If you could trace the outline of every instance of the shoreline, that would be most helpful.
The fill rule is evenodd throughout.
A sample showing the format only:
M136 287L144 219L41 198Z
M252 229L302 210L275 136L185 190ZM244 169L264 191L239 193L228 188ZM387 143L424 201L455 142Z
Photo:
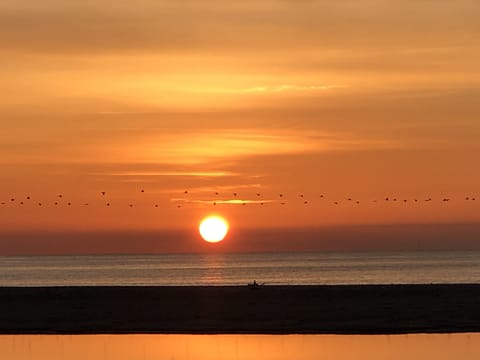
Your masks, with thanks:
M151 287L147 286L65 287L0 287L0 334L366 334L386 334L480 332L480 284L447 284L405 285L301 285L281 286L267 285L252 289L246 286L169 286Z

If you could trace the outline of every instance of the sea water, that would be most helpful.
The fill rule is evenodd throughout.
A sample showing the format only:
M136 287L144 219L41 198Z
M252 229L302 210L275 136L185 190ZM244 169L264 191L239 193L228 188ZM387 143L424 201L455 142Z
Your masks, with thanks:
M398 284L402 283L417 284L444 283L480 283L480 251L442 251L434 252L420 251L414 252L300 253L201 254L78 256L50 256L0 257L0 286L92 286L191 285L244 285L254 280L258 282L273 285L363 284Z

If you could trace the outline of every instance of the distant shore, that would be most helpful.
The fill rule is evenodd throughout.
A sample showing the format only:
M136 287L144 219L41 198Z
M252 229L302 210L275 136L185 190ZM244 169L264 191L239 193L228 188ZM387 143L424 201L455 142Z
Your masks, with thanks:
M243 286L189 287L0 287L0 334L100 334L147 333L228 334L234 333L255 334L385 334L412 333L480 332L480 285L459 284L455 285L362 285L330 286L265 286L254 289Z

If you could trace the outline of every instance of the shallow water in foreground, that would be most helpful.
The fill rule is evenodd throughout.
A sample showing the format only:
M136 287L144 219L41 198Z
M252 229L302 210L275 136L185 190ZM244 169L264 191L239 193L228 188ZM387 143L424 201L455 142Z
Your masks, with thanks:
M429 334L407 335L296 335L283 336L261 335L95 335L81 336L31 335L0 335L0 353L2 359L15 360L54 360L59 359L78 360L82 359L97 360L125 360L129 359L150 360L156 359L195 360L315 360L323 359L336 360L381 360L426 359L439 360L476 360L480 358L480 333L476 334Z

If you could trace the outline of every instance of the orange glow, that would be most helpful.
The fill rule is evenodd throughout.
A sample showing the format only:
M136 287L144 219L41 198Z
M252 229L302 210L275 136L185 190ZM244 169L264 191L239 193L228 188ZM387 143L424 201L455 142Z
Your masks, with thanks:
M91 1L31 0L2 0L0 10L0 256L17 247L6 234L29 231L31 244L22 248L27 253L34 247L56 252L35 236L60 231L164 231L189 229L202 214L219 209L240 228L278 230L282 227L299 229L345 226L381 226L394 224L480 224L480 168L471 162L480 152L479 133L480 48L473 39L479 38L480 7L475 0L441 1L337 1L214 0L173 2L165 0ZM439 230L437 238L441 246L457 248L456 237L445 238ZM124 252L131 247L119 243L103 252ZM402 199L396 203L379 201L387 196ZM100 241L88 250L100 251ZM271 251L280 243L272 240ZM176 249L188 253L189 246Z
M448 360L453 358L461 360L477 360L480 356L480 334L429 334L425 335L380 335L376 336L300 335L283 336L245 335L100 335L73 336L39 335L0 335L0 348L5 359L14 360L34 359L45 360L67 358L73 360L87 359L96 360L158 359L199 360L314 360L323 359L346 360L384 360L425 359Z
M202 220L199 226L199 231L201 236L206 242L215 243L222 241L226 236L228 232L229 228L229 224L223 217L217 216L209 216Z

